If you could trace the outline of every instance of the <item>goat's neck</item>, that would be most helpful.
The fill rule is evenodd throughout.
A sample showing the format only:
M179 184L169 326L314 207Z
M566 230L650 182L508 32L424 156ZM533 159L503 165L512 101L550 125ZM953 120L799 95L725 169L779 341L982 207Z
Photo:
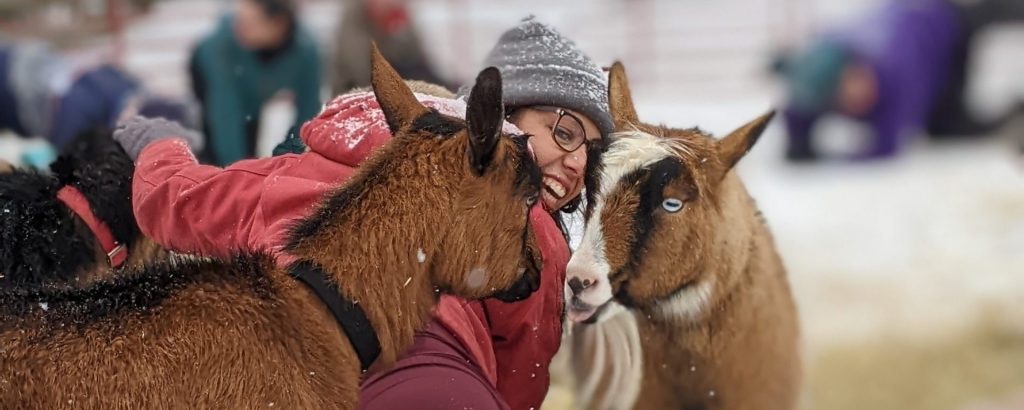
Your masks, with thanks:
M715 246L706 260L717 263L706 263L700 281L708 284L710 293L706 303L697 315L665 315L666 308L648 316L652 332L661 333L667 342L693 350L702 351L709 347L705 342L723 332L750 325L741 313L750 296L749 290L756 285L758 270L762 267L771 250L765 248L759 236L766 233L753 204L749 202L744 191L737 215L723 215L722 220L732 224L741 224L744 228L721 229L717 231L736 236L727 239L717 238L712 241L719 244L729 243L728 247Z
M744 245L753 249L744 260L730 267L722 267L714 275L735 274L733 282L715 290L716 294L705 308L703 315L695 319L637 315L639 334L645 335L642 339L645 371L651 383L662 387L676 402L699 397L708 397L709 391L715 391L731 402L735 402L737 392L749 391L751 386L748 380L734 380L736 368L757 369L754 373L771 366L772 361L786 356L786 345L778 339L788 337L789 327L785 313L777 310L783 306L767 303L779 296L772 294L780 289L773 284L772 265L778 257L761 234L766 232L759 227Z
M741 313L748 296L745 285L720 288L719 283L715 283L714 294L699 316L693 317L680 315L666 316L663 312L653 313L636 312L639 334L643 335L641 341L647 375L651 383L660 385L680 400L696 390L713 388L717 376L713 369L723 366L720 359L733 356L728 352L733 349L731 341L735 334L748 331L751 325ZM706 273L714 276L724 274L727 268L723 267ZM746 275L750 268L742 269L741 275ZM752 260L743 265L751 266Z
M412 343L414 332L425 326L439 295L431 281L431 262L448 225L456 185L460 179L455 165L445 159L462 158L457 150L447 154L434 151L432 157L392 151L383 153L365 166L336 196L347 190L355 190L356 195L340 205L329 219L291 252L299 258L314 261L333 277L342 293L362 306L377 333L381 346L381 362L390 364ZM404 148L413 153L421 148L413 146Z

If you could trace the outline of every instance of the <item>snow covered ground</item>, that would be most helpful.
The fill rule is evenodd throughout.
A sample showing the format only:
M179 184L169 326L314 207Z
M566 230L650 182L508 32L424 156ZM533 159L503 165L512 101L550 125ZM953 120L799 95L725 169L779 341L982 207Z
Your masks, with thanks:
M918 139L902 158L869 164L790 165L780 160L784 135L777 121L738 168L765 214L787 265L801 314L804 340L809 359L833 346L892 339L921 341L958 334L982 318L992 318L1024 337L1024 162L1013 140L1024 134L1023 123L987 140L936 145ZM552 1L481 2L420 0L412 2L426 44L442 72L459 81L470 78L498 34L529 12L561 28L602 64L622 58L630 74L641 118L682 127L697 125L719 136L772 107L779 93L763 72L767 56L781 44L796 43L810 30L875 4L837 0L677 1ZM222 4L208 0L179 0L160 3L153 14L132 23L127 29L125 65L158 90L176 95L187 92L184 60L194 39L209 29ZM996 113L1024 96L1024 29L1007 27L987 37L970 94L981 110ZM309 0L304 14L321 40L329 41L339 1ZM10 138L0 138L0 159L15 160L26 144ZM836 150L856 143L851 138L840 138L850 127L836 123ZM268 127L286 127L290 114L272 110ZM275 142L265 138L263 153Z

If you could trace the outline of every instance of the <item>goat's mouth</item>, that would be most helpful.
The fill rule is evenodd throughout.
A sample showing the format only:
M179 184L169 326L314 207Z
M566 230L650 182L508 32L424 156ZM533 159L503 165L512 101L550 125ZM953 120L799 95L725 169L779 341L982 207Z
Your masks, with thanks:
M523 248L523 256L521 259L518 279L508 288L502 291L495 293L492 297L507 303L519 301L527 298L535 291L539 288L540 274L541 269L539 265L540 261L534 256L534 252L527 246Z
M584 302L576 295L571 297L566 310L566 317L571 321L577 323L583 323L590 324L596 322L599 316L599 313L606 304L599 306L595 306Z
M590 316L583 320L577 322L579 323L587 325L593 324L598 322L613 303L609 301L597 307L591 312Z
M492 295L492 297L506 303L517 302L525 299L531 295L539 286L539 279L538 275L530 275L524 272L511 286Z

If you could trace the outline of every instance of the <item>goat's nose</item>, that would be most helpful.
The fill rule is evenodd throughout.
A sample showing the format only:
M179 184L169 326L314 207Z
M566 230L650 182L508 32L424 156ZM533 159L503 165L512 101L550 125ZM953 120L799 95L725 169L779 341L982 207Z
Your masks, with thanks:
M569 279L568 284L573 294L577 294L581 293L584 289L588 288L592 284L589 279L585 280L581 280L577 277L573 277Z
M573 294L578 294L583 290L583 286L582 281L578 278L574 277L569 279L568 284Z

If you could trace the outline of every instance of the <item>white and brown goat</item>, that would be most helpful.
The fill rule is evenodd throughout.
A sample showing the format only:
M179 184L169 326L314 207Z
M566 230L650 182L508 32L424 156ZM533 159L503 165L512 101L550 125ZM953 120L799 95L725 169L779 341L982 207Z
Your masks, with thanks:
M769 112L718 140L696 129L675 129L641 123L636 116L622 64L616 63L610 72L610 107L617 131L604 157L601 180L590 201L583 238L566 271L573 295L569 315L581 322L612 298L634 312L641 347L643 376L633 409L793 409L796 403L800 378L797 317L786 274L768 228L733 167L748 152L773 116ZM573 360L589 360L577 352Z
M242 255L231 261L199 261L156 265L136 274L103 281L82 289L0 293L0 409L113 408L355 408L361 375L359 355L323 300L266 256ZM375 153L348 182L324 199L318 210L293 228L287 250L301 262L319 267L324 280L361 308L380 341L378 365L387 366L412 343L414 332L427 323L440 291L471 299L495 296L508 301L526 296L538 286L538 270L525 244L531 234L527 215L539 192L539 172L522 139L502 134L501 75L492 67L481 72L469 96L466 120L445 116L423 106L374 47L372 87L395 137Z

